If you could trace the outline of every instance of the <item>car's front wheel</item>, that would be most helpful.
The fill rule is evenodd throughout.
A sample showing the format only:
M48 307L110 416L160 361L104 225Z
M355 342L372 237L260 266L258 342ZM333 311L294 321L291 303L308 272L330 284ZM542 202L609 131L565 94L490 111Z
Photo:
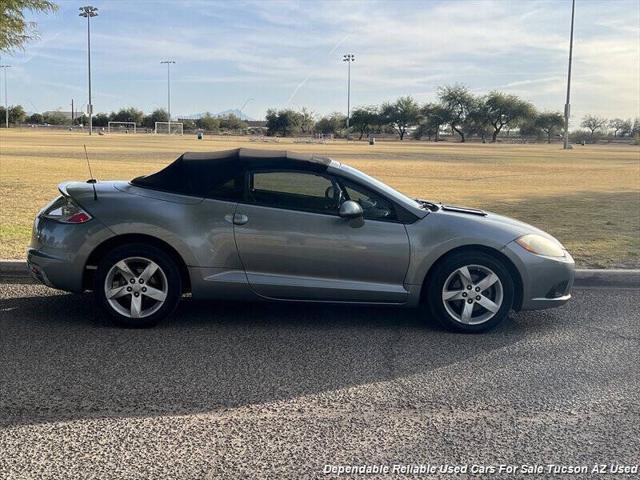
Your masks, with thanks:
M142 244L132 244L118 247L108 253L100 262L97 270L95 290L98 301L109 313L119 325L129 327L149 327L154 326L173 311L181 297L181 278L177 267L171 257L161 250L153 246Z
M497 258L484 252L463 252L449 256L436 265L429 282L427 295L430 308L434 316L447 328L468 332L479 332L493 328L507 318L513 304L514 294L513 280L505 264Z

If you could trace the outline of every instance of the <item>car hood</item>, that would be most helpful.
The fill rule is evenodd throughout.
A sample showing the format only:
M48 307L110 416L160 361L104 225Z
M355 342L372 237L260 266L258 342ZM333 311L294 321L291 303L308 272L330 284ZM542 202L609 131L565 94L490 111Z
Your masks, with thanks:
M504 245L526 234L535 233L560 243L556 238L541 229L521 221L491 212L464 207L454 207L442 205L438 210L429 214L425 219L435 220L439 223L449 225L453 229L468 236L479 236L492 238Z

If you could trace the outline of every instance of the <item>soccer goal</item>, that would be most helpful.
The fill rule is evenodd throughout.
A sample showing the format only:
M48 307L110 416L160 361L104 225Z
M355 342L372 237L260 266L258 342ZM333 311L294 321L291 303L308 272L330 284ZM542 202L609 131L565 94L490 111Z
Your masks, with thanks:
M136 122L128 122L108 121L108 133L136 133Z
M155 122L155 128L154 133L159 134L172 134L183 135L183 122Z

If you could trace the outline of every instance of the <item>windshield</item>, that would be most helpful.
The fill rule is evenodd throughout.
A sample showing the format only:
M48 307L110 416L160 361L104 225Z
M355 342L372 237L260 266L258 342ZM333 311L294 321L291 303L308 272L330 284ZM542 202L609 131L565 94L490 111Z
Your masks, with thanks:
M401 203L407 204L415 208L422 208L422 204L411 198L405 195L373 177L370 176L356 169L344 164L342 164L340 168L362 179L369 184L373 185L393 199Z

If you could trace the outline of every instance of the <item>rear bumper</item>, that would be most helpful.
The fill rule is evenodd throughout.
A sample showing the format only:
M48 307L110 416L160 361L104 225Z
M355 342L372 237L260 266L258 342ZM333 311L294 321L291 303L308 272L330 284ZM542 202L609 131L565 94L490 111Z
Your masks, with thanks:
M31 245L27 250L27 264L32 276L38 281L50 287L73 292L82 292L86 261L93 249L100 243L113 235L104 225L94 219L84 224L64 224L38 216L34 223Z
M73 264L63 258L58 258L37 249L29 248L27 251L27 266L32 277L36 280L50 287L68 291L82 291L82 269L80 272L74 271Z
M533 254L527 251L514 242L506 246L503 251L513 262L519 270L523 284L521 310L532 310L552 308L563 305L571 299L571 293L575 276L575 265L573 259L567 252L567 256L563 258L552 258Z

